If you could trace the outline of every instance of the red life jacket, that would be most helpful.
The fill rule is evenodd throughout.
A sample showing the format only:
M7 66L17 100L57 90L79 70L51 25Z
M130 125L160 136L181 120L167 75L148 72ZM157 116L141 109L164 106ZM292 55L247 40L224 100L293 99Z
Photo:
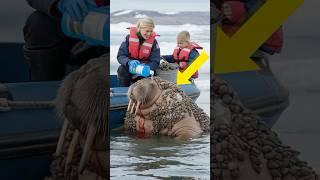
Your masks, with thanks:
M283 45L283 30L281 26L277 31L272 34L266 42L262 45L261 49L269 53L270 54L276 53L280 53L282 49Z
M221 11L223 15L225 14L224 10L225 10L224 6L229 7L231 12L231 17L228 17L226 23L229 24L237 24L242 23L245 19L246 15L246 11L244 2L243 2L239 0L234 1L230 0L225 0L222 5L222 7Z
M222 28L225 33L231 36L233 34L238 30L245 20L246 16L246 11L245 6L243 0L224 0L223 4L222 5L222 13L224 13L223 10L223 6L226 6L230 7L231 12L232 16L228 20L223 22L222 24ZM270 36L262 46L261 49L269 54L278 53L281 51L283 44L283 33L282 28L280 28Z
M189 47L181 49L178 47L175 48L173 54L174 61L177 63L179 63L180 69L181 70L185 70L187 67L187 63L185 62L189 61L189 56L190 52L194 49L203 49L202 47L195 43L192 43ZM198 71L197 71L191 76L194 78L198 78Z
M154 32L152 33L149 39L145 40L140 46L139 38L137 34L137 30L136 27L132 27L130 28L129 45L129 56L132 58L140 60L144 62L148 62L150 57L151 51L155 38L158 35Z

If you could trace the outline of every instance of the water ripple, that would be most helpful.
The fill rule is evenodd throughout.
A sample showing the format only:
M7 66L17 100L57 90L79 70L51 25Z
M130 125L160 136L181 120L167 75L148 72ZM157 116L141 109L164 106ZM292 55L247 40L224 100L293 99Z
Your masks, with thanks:
M123 135L111 136L110 146L111 150L111 175L112 179L182 179L209 179L210 173L210 140L209 136L203 136L203 137L186 141L177 141L167 137L154 137L146 139L139 139Z

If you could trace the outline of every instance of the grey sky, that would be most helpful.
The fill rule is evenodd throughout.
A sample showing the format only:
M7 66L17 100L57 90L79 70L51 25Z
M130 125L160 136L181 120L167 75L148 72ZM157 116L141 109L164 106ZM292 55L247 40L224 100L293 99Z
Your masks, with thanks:
M152 0L110 0L111 9L111 13L112 12L123 9L132 10L152 10L162 12L187 11L209 11L210 9L209 5L210 1L208 0L162 0L158 1Z

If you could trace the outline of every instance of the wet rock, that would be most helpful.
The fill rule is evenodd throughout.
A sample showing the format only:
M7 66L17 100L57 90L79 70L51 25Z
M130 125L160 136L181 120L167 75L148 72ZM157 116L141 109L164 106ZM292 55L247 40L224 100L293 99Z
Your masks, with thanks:
M163 71L175 70L179 68L178 64L174 63L169 63L166 61L164 62L159 65L159 69L161 69Z

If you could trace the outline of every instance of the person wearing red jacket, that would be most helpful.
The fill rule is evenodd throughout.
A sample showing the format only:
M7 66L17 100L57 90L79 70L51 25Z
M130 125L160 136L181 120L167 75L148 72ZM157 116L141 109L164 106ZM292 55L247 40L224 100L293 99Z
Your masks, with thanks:
M179 70L184 71L199 55L197 49L202 49L202 47L195 43L190 41L190 33L187 31L181 31L177 36L177 46L174 50L172 55L166 55L162 56L162 58L171 63L177 63L179 66ZM199 74L197 70L192 76L193 79L198 78Z
M229 35L232 36L242 25L257 9L263 5L267 0L214 0L213 3L214 8L218 9L221 13L220 18L221 26L224 32ZM282 27L281 27L273 33L261 46L259 50L269 54L280 53L283 45L283 34Z
M149 17L145 17L138 20L135 27L129 27L129 33L121 44L118 51L117 58L120 65L117 71L118 76L120 84L120 86L124 87L128 87L132 83L144 77L130 73L129 68L135 69L139 64L144 64L150 67L150 69L155 71L158 68L160 60L160 49L157 41L154 37L158 36L154 31L155 25L153 20Z

